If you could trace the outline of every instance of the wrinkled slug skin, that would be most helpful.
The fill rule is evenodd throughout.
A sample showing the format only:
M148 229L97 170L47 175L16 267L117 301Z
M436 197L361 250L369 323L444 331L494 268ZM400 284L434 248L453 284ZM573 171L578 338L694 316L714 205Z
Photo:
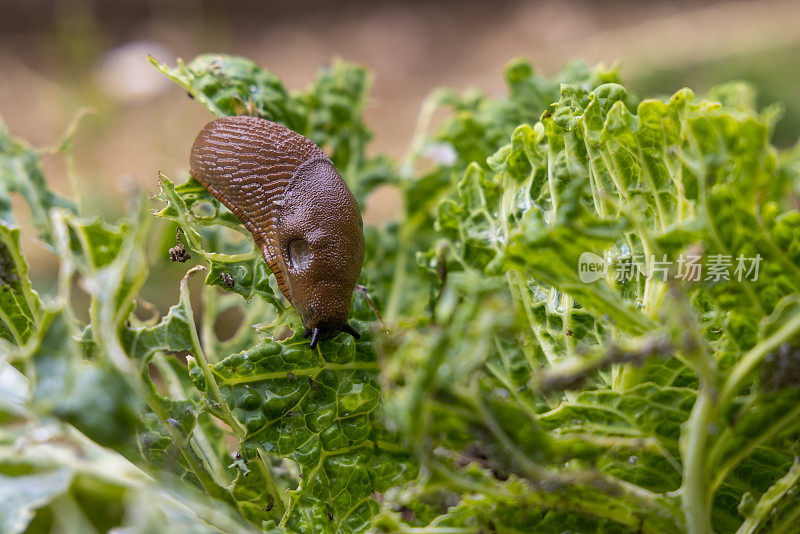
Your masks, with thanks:
M191 174L240 219L254 237L281 290L300 315L308 332L313 332L312 348L317 339L331 336L343 330L353 332L346 322L349 316L353 291L363 263L364 253L363 224L358 206L351 192L325 153L310 140L280 125L260 118L240 116L220 118L206 125L198 135L192 148L190 162Z

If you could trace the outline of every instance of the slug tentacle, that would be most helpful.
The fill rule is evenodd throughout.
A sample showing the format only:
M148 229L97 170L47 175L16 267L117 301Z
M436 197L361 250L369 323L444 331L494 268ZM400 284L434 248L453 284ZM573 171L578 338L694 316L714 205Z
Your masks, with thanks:
M342 326L342 331L351 335L354 339L358 340L360 339L360 335L350 324L346 323Z
M359 334L347 324L353 291L363 263L364 251L363 222L354 197L325 153L310 140L280 125L257 117L223 117L210 123L198 135L191 152L191 174L240 219L253 236L284 295L301 316L312 348L321 340L345 330L357 339Z
M310 342L309 343L309 347L312 351L313 350L315 349L319 339L320 335L320 329L318 328L314 328L312 333Z

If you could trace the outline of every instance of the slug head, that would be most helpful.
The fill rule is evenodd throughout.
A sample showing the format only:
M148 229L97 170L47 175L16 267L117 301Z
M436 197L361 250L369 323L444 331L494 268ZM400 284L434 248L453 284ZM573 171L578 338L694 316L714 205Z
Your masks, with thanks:
M358 339L358 335L347 322L350 312L353 291L362 267L365 247L362 221L357 202L331 162L326 157L306 161L296 169L286 189L280 210L277 228L281 252L286 269L286 277L292 304L301 316L313 349L318 340L332 337L344 330Z

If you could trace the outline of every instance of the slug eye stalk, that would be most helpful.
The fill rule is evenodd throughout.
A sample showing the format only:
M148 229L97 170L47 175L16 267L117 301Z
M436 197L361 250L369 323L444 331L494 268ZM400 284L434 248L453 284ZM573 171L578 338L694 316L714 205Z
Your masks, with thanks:
M309 348L313 351L316 347L319 339L320 332L319 328L314 328L312 332L311 339L309 344Z

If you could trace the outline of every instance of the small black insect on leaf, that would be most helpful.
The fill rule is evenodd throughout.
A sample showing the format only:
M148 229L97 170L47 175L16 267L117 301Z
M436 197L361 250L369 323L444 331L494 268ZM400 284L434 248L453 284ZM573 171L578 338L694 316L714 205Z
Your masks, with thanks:
M230 274L226 272L222 272L220 275L222 281L228 288L232 288L235 286L236 282L234 278Z

